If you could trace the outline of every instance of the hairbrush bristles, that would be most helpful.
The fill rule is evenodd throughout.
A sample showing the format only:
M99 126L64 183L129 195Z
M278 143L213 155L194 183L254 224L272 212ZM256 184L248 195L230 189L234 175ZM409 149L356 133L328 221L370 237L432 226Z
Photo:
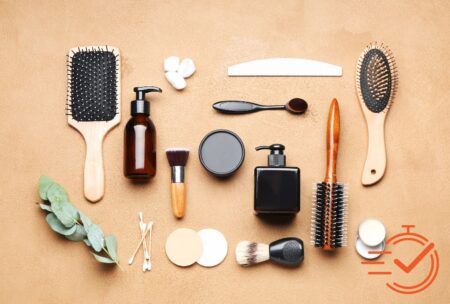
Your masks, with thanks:
M246 241L242 241L237 245L235 253L236 255L236 259L237 263L243 266L249 266L269 260L270 257L269 252L269 245L261 243L252 242Z
M360 56L357 63L356 82L357 92L360 98L371 112L378 113L388 110L392 103L396 92L398 79L396 63L392 53L388 47L383 44L379 44L375 42L366 47Z
M178 166L185 166L187 162L189 154L189 149L183 148L171 148L166 150L166 153L169 164L171 167Z
M114 48L106 46L104 47L81 47L76 49L72 49L68 57L68 92L66 113L71 116L76 121L110 121L115 118L119 111L118 107L120 95L120 79L119 72L120 64L118 51Z
M340 183L328 183L322 182L314 185L313 194L311 240L311 244L317 247L329 249L337 248L347 246L347 186Z

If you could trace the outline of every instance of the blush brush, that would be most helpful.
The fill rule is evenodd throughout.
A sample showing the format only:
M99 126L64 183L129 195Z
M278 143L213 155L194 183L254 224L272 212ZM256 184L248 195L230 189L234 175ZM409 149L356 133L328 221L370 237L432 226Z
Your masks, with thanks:
M104 196L104 174L102 150L102 145L105 135L120 122L120 58L118 49L110 46L73 47L69 52L67 61L68 71L68 85L66 114L68 119L68 124L80 132L86 142L86 155L84 171L84 196L91 202L98 202Z
M323 182L315 184L313 194L312 218L311 241L312 245L327 250L331 250L347 245L347 230L346 226L347 222L347 189L346 185L337 182L336 171L336 167L338 151L340 127L340 118L339 105L337 100L333 98L329 111L326 140L327 144L327 155L326 174Z
M186 199L184 177L185 168L188 158L189 154L189 150L184 148L171 148L166 150L167 159L172 169L171 178L172 183L171 184L172 209L174 214L176 218L182 218L185 214L185 204Z

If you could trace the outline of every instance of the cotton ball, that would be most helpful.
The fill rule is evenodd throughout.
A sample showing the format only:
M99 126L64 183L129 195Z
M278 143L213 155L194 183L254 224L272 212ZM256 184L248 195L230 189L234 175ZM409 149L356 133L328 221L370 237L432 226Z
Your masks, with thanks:
M184 89L186 86L186 82L184 78L176 72L172 71L170 71L165 73L166 78L169 82L175 89L180 90Z
M183 78L187 78L191 76L196 70L195 64L194 64L193 60L189 58L184 58L186 59L183 59L178 67L177 71Z
M164 59L164 71L167 72L175 72L179 68L180 62L180 58L176 56L171 56Z

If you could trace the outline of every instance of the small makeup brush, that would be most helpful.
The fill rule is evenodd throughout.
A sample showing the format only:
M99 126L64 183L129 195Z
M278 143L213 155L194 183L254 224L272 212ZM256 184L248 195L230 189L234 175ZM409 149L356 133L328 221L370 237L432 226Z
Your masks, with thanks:
M180 218L184 217L185 211L185 199L186 201L184 178L184 172L185 166L187 162L189 154L189 150L185 148L171 148L166 150L166 153L169 164L172 168L171 181L172 181L171 185L172 207L175 217Z
M294 237L288 237L273 242L268 245L267 244L245 241L239 243L236 248L236 259L237 263L243 266L250 266L269 260L269 259L274 262L286 266L297 266L304 260L304 250L303 241Z

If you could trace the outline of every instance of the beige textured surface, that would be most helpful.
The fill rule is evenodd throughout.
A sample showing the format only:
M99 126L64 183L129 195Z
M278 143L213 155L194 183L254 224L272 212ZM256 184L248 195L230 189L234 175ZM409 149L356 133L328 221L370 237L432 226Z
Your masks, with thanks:
M450 127L448 99L449 86L450 6L448 1L149 1L0 1L0 146L2 150L0 161L1 224L0 303L211 303L379 303L449 303L450 202ZM342 124L338 179L350 183L350 244L361 220L369 216L381 219L390 233L399 231L401 224L410 223L436 243L441 259L441 270L434 285L422 294L411 296L397 295L386 289L383 278L368 277L352 246L331 257L307 246L305 263L298 270L288 270L268 264L248 269L239 268L230 254L220 267L209 269L198 266L182 269L170 264L164 253L165 238L177 227L217 228L228 238L231 253L238 242L244 239L266 242L291 234L308 240L311 184L322 179L324 171L324 134L327 109L333 96L340 100ZM82 183L84 144L80 135L67 125L64 109L66 86L65 53L74 45L108 44L118 47L122 54L122 124L108 135L104 144L106 191L103 201L93 206L83 198ZM370 188L362 188L360 178L366 152L365 123L355 94L354 75L356 61L363 47L374 39L388 44L397 58L400 80L398 95L387 119L388 168L382 183ZM85 246L63 240L50 231L37 205L37 181L40 174L48 174L66 187L73 202L106 230L116 234L124 270L106 268L96 263ZM287 146L287 163L302 168L302 211L290 225L275 225L261 221L252 214L253 167L266 163L266 153L254 152L253 146L282 142ZM152 114L158 133L158 175L149 185L133 185L122 175L122 152L123 130L128 115L133 85L160 85L165 93L153 95ZM282 56L309 58L342 65L343 78L227 78L226 67L250 59ZM246 160L237 174L229 181L218 181L205 173L196 156L198 143L206 133L214 128L228 128L238 133L246 144ZM293 97L302 97L310 102L309 114L301 118L282 112L268 112L245 116L222 116L213 112L211 105L215 100L236 98L266 103L283 103ZM186 146L193 152L187 167L187 215L182 221L174 220L170 206L170 172L163 150L172 146ZM130 267L125 263L139 238L137 213L141 210L154 221L153 270L143 275L138 264ZM182 93L174 91L163 78L162 65L164 57L174 54L195 59L198 69Z

